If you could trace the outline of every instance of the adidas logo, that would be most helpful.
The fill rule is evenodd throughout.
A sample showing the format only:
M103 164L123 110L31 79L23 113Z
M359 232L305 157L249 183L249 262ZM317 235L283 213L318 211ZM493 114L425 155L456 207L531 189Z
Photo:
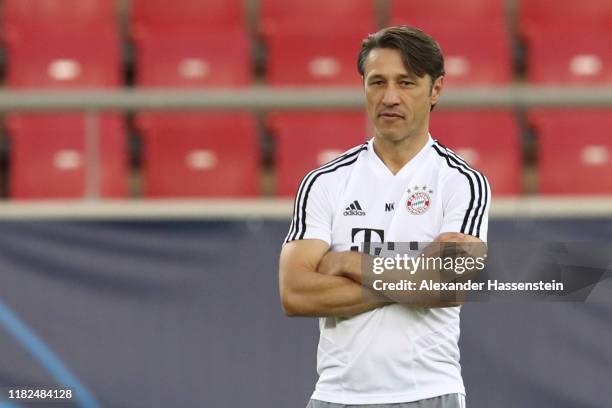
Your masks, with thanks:
M345 216L354 216L352 215L359 216L364 216L366 215L365 211L363 211L358 201L356 200L348 206L345 210L343 214Z

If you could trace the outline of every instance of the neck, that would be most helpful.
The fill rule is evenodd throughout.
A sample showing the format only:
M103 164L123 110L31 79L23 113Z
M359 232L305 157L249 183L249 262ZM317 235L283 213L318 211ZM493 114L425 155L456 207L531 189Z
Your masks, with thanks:
M394 141L386 139L376 135L373 144L375 152L394 175L398 173L409 161L415 157L418 153L426 144L429 137L428 132L422 132L418 135L407 137L399 141Z

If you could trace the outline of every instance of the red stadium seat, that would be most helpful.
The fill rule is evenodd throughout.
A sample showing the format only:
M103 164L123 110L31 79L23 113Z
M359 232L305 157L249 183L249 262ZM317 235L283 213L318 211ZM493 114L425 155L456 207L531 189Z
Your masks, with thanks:
M354 32L338 32L331 35L325 32L299 33L287 33L269 37L267 43L268 48L267 80L270 85L279 86L360 86L361 80L356 67L356 62L362 40L367 33L352 31Z
M142 133L144 142L143 188L145 197L231 197L254 196L259 193L259 153L255 119L252 115L243 113L204 114L199 113L169 113L165 114L141 114L138 119L138 125Z
M612 54L609 41L612 36L612 27L606 36L600 32L587 30L580 32L569 31L549 32L532 32L527 39L528 49L527 65L528 69L528 77L531 82L563 85L572 84L595 85L605 83L612 83Z
M9 31L13 29L22 30L49 28L56 30L64 30L70 28L76 28L113 27L117 25L116 0L4 0L3 5L4 12L3 18L5 29Z
M213 31L229 29L244 26L244 0L180 0L174 1L170 4L165 0L132 0L131 15L132 33L136 36L140 35L141 31L171 31L185 28L189 30L196 29L203 31Z
M506 26L503 0L469 0L458 2L449 2L445 0L434 0L426 2L414 0L393 0L390 5L391 25L408 25L420 28L432 36L440 45L445 56L446 84L450 86L497 85L509 84L512 80L512 64L511 41Z
M131 29L136 48L137 83L141 86L173 87L246 86L251 83L252 70L249 39L244 22L243 0L181 0L174 2L170 8L165 0L134 0L132 4Z
M443 51L445 60L445 86L508 85L513 81L513 70L509 34L501 28L490 30L484 37L481 31L458 31L432 29L427 32L438 41Z
M612 194L612 140L609 135L612 124L612 110L606 109L598 110L536 110L529 113L529 120L537 132L539 168L539 191L543 194L572 195L581 194Z
M610 53L609 40L612 36L612 2L605 0L585 0L580 2L561 0L552 2L547 0L523 0L520 5L520 30L527 47L527 61L528 77L531 82L554 84L583 84L581 85L608 83L612 83L612 54Z
M521 0L519 11L520 29L525 34L542 31L563 32L568 30L577 31L592 31L601 29L608 31L612 29L612 3L608 0L584 0L580 1L570 0Z
M457 28L461 27L464 30L472 28L467 23L492 24L497 24L502 23L505 19L505 0L463 0L458 2L454 2L446 0L430 0L426 2L419 0L390 0L390 12L391 20L394 21L399 18L411 20L419 25L426 24L436 25L443 22L447 25L451 25ZM479 27L472 27L476 29Z
M307 172L331 160L350 148L366 141L369 132L365 115L360 112L295 112L293 113L274 113L269 116L267 123L274 136L276 143L275 161L276 165L276 196L293 196L300 181Z
M356 59L363 39L376 28L374 16L374 2L370 0L316 0L307 2L276 0L262 0L260 7L260 31L265 41L267 49L267 59L266 74L268 83L277 86L360 86L360 79L356 69Z
M121 85L121 46L117 26L117 19L114 0L6 0L4 4L3 27L3 37L6 44L7 56L7 82L10 87L55 88L96 87L112 87Z
M375 30L375 5L373 0L321 0L299 1L273 0L260 0L260 31L265 35L274 35L275 33L298 32L306 31L311 33L319 31L337 32L354 31L357 26L366 34Z
M226 86L237 87L250 85L252 72L251 67L249 42L245 32L239 29L234 31L216 32L201 32L192 34L186 32L170 34L152 31L139 37L136 42L137 72L136 76L138 85L150 87L187 87Z
M8 57L7 68L7 81L9 86L23 88L70 88L115 87L122 83L121 72L120 44L117 35L114 31L83 32L78 34L47 30L34 32L23 32L13 35L9 40L7 46Z
M520 136L518 126L512 112L508 111L455 111L446 110L434 112L431 117L431 129L432 137L436 139L442 144L451 149L465 160L473 167L485 174L489 181L494 195L498 196L509 195L517 195L521 193L521 163Z
M54 199L83 198L87 190L86 169L87 154L86 143L86 123L83 114L12 114L7 121L11 143L9 194L12 199ZM120 117L115 114L102 114L99 121L99 165L97 173L99 174L99 196L106 198L121 198L126 196L127 164L127 154L124 125Z

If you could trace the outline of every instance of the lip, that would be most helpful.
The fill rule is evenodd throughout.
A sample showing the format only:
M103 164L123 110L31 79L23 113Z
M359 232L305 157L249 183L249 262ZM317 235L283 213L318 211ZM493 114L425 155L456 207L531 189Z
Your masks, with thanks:
M393 112L382 112L377 116L390 119L393 118L404 118L404 116L399 113Z

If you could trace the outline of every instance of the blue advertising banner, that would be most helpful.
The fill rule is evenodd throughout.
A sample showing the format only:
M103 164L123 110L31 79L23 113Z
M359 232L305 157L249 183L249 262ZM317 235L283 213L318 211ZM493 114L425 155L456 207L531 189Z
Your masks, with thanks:
M305 407L316 380L315 359L318 335L316 319L285 317L278 297L278 254L289 222L264 220L221 221L193 220L117 221L0 221L0 407L82 407L86 408L223 407ZM612 302L467 303L462 307L461 357L469 407L532 407L547 408L602 407L610 405L609 379L612 368ZM604 219L491 221L488 241L586 241L612 244L612 220Z

